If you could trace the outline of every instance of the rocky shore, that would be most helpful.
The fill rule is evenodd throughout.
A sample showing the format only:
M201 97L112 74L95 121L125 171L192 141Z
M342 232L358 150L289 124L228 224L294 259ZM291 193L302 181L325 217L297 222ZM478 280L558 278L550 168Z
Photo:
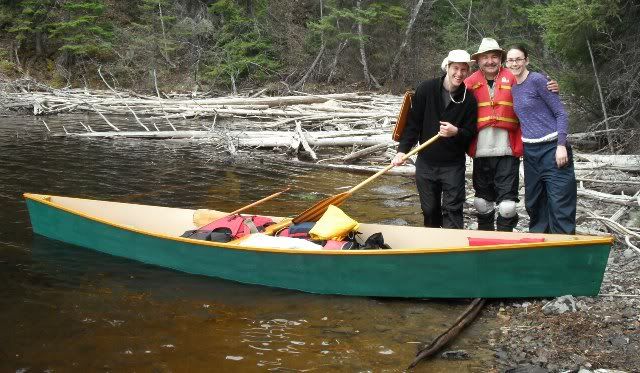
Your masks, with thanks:
M484 317L496 317L503 327L491 333L487 342L495 352L495 364L492 371L513 373L572 372L640 372L640 254L617 242L612 249L599 297L574 297L569 295L553 299L519 300L492 303L484 312Z

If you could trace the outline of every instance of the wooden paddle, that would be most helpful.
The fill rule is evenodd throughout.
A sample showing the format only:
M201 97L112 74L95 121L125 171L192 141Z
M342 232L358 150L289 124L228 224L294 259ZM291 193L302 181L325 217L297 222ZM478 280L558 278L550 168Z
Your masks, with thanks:
M240 208L222 217L222 218L227 217L234 216L232 215L238 214L258 205L262 203L272 199L289 190L290 190L290 187L285 188L285 189L263 198L250 204ZM202 225L199 229L221 218L219 217L213 220L212 220L207 223ZM206 216L202 216L199 220L204 220ZM208 218L211 219L211 217ZM194 220L195 223L195 217ZM207 210L202 210L205 211Z
M293 218L292 222L295 224L310 221L317 221L325 212L329 205L337 206L341 204L352 194L380 176L388 171L395 166L391 164L386 167L354 187L347 191L327 198L317 203L297 216ZM440 136L438 133L426 142L415 148L403 157L401 161L406 161L406 159L422 150L437 140Z

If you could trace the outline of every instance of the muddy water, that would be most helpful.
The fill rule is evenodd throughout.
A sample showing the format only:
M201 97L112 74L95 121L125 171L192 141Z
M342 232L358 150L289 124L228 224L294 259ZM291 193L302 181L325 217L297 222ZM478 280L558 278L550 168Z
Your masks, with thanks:
M213 145L174 141L124 140L94 140L51 137L40 120L30 117L0 117L0 122L0 283L0 371L151 371L158 372L209 371L319 371L323 372L402 371L411 362L420 342L429 341L447 327L467 305L467 301L439 301L323 296L242 284L179 273L44 239L32 234L21 192L34 192L179 207L233 210L291 184L293 191L265 204L260 212L278 215L294 214L324 196L335 194L364 180L365 176L316 170L281 163L275 153L258 162L239 163L213 156ZM404 178L385 177L351 197L344 210L360 221L419 225L421 218L415 198L406 200L396 198L416 191ZM487 347L488 331L495 327L487 316L478 321L458 339L451 348L468 350L474 358L466 361L432 360L420 365L416 371L435 372L484 372L492 357ZM62 116L45 118L52 131L78 130L80 120L96 129L102 125L98 117Z

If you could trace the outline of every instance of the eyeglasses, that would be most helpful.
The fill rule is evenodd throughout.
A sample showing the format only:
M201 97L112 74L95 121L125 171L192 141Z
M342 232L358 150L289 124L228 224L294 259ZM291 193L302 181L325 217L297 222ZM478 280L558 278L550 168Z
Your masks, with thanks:
M508 64L512 64L517 63L519 64L526 60L524 59L526 58L518 58L514 59L507 59L506 62Z

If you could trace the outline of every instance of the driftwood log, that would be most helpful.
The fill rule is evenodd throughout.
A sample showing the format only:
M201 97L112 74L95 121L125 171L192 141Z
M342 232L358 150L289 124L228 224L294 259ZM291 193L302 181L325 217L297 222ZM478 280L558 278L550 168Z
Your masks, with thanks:
M468 307L456 320L451 327L437 337L428 345L419 350L414 360L407 368L410 369L416 366L421 361L435 354L436 352L449 343L464 330L464 328L472 322L486 303L486 299L482 298L475 298Z

